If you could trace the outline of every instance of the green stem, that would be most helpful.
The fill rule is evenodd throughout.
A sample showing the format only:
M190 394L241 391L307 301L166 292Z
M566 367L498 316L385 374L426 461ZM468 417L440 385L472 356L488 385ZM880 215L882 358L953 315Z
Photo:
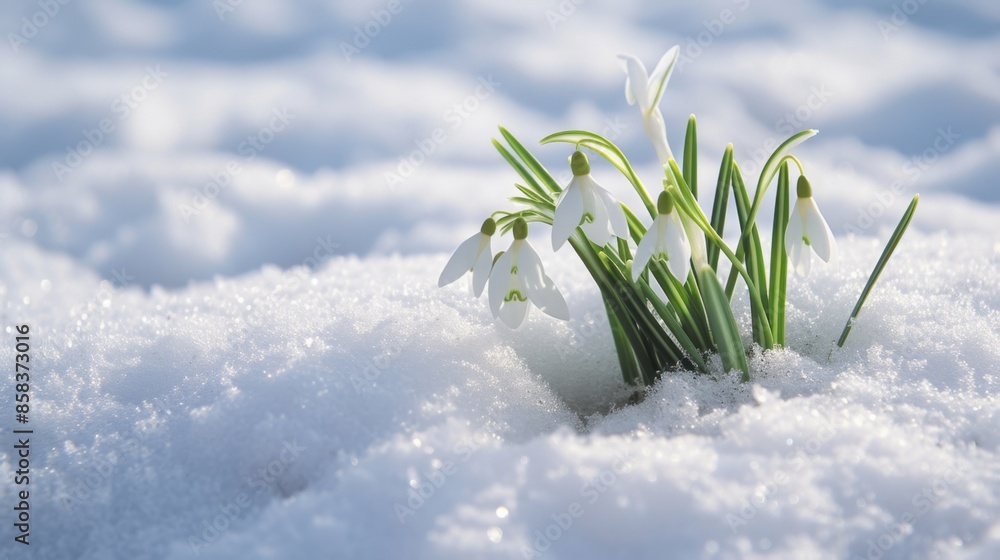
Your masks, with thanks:
M787 258L784 241L789 211L790 181L788 164L784 163L780 168L775 203L771 248L770 268L770 291L768 301L770 308L769 319L771 323L773 337L776 345L785 346L785 336L787 269Z
M771 335L770 325L766 316L766 310L758 290L754 289L753 280L740 261L716 232L712 229L710 224L698 205L696 201L690 199L690 193L683 189L677 189L683 194L680 198L675 200L683 212L687 213L692 217L695 224L703 230L710 241L718 245L720 250L725 254L732 264L733 268L742 276L747 283L751 306L756 309L765 327L764 340L768 348L773 347L773 339ZM676 180L684 181L675 160L670 160L670 166Z
M642 371L637 362L636 356L628 337L615 312L613 311L610 303L606 297L601 297L604 303L609 324L616 350L623 379L627 385L637 385L642 379Z

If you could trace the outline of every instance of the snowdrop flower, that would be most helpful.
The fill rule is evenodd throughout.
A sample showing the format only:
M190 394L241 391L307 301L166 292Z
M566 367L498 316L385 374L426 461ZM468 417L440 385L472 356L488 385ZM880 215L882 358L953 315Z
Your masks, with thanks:
M473 272L471 284L473 293L477 298L481 295L490 275L493 259L490 248L490 240L496 229L496 222L491 218L487 218L481 227L481 231L460 244L446 265L439 278L439 288L452 283L468 272Z
M558 197L552 229L552 245L554 250L558 250L569 238L579 225L589 239L598 245L603 246L610 242L613 234L625 239L629 236L628 224L623 209L610 192L595 181L590 175L590 168L587 156L582 151L575 151L571 157L571 167L574 177Z
M808 181L804 176L800 176L797 185L797 199L786 228L785 245L789 259L798 274L805 276L809 273L811 257L810 248L825 262L829 263L836 253L836 243L831 230L819 210L812 196L812 190Z
M490 275L489 302L494 317L499 318L509 327L516 329L523 323L529 312L529 302L535 305L543 312L558 319L569 320L568 307L562 295L549 277L545 275L541 261L536 253L526 240L527 234L527 223L519 217L514 223L513 229L514 239L509 249L501 254L495 263Z
M679 214L675 209L672 195L664 190L659 196L657 207L658 214L638 245L632 267L633 281L637 281L650 259L656 259L666 261L671 274L681 282L686 280L690 269L691 247Z
M650 76L641 60L629 55L619 55L625 61L627 77L626 86L626 99L630 105L637 103L642 113L645 129L657 153L660 165L666 165L673 156L668 143L663 118L658 106L675 64L679 50L679 46L674 46L662 57Z

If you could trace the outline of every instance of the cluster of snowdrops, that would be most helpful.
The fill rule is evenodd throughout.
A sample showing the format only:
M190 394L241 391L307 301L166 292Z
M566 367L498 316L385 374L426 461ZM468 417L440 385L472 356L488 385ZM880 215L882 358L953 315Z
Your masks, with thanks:
M506 145L494 139L493 144L522 180L514 185L520 194L509 199L522 207L515 211L498 211L484 221L481 230L459 246L440 275L439 286L450 284L470 272L472 292L478 297L489 283L488 299L493 316L513 329L523 325L532 306L553 317L569 321L569 307L527 239L530 222L550 225L552 248L557 251L569 242L601 290L624 379L631 384L652 385L661 373L676 366L710 372L708 358L717 352L726 371L739 370L749 380L745 346L730 305L735 289L742 283L750 298L753 342L765 350L785 344L785 291L789 265L801 275L808 274L813 255L830 264L837 258L836 241L819 209L802 164L790 151L818 131L808 129L791 136L775 150L763 167L751 198L730 144L725 151L718 174L711 216L705 214L698 201L697 134L695 116L689 118L681 163L673 157L659 105L680 51L675 46L662 57L651 74L636 57L624 55L627 103L638 105L646 132L655 149L664 173L658 195L651 195L619 147L599 134L577 130L562 131L543 138L541 144L560 142L575 145L569 162L574 178L562 186L512 134L501 128ZM616 167L638 193L650 220L644 220L591 177L588 157L583 150L590 150ZM870 290L912 218L918 198L914 197L865 287L837 344L842 345ZM765 256L756 220L765 192L776 181L771 251ZM734 199L740 230L734 250L722 240L730 199ZM514 234L509 249L493 255L490 241L497 232ZM721 257L729 262L729 275L724 284L719 276ZM791 204L791 171L798 173Z

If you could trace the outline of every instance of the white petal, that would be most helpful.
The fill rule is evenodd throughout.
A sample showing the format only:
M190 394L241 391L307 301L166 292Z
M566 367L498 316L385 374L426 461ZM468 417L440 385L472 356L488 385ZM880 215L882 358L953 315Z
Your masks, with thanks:
M656 296L664 303L668 303L668 297L658 281L654 278L650 276L650 286Z
M621 206L609 191L595 182L595 187L594 191L605 207L612 230L614 234L623 239L629 239L629 231L627 219L624 211Z
M503 301L507 294L511 286L513 280L510 272L512 254L509 250L501 255L493 266L490 276L489 285L489 304L494 318L498 317Z
M602 247L611 241L613 236L609 226L609 220L608 215L603 203L599 198L594 187L583 189L584 197L584 206L585 212L589 213L591 217L591 221L586 221L580 226L589 239L596 244Z
M633 105L636 101L631 84L631 81L628 76L628 63L626 58L623 54L619 56L619 61L623 70L626 74L625 87L625 94L626 100L629 105Z
M686 281L690 270L691 248L687 235L676 211L667 215L667 224L663 240L669 256L668 261L668 267L672 274L682 283Z
M836 244L834 237L827 223L820 212L813 198L809 197L806 201L804 206L805 216L805 224L806 234L810 242L810 246L824 262L830 262L830 257L835 250Z
M647 135L654 147L657 153L658 160L661 166L667 166L673 155L668 143L665 126L662 115L659 109L654 107L644 118L644 125Z
M642 62L638 59L629 55L619 55L626 63L626 71L628 75L628 83L631 94L630 104L636 101L644 114L650 109L650 103L648 87L648 74Z
M538 287L528 287L529 296L533 304L538 307L541 311L555 318L562 320L569 320L569 310L564 298L549 276L545 276L543 284Z
M439 287L442 287L455 281L473 268L480 248L480 244L482 233L477 233L468 239L462 242L451 257L443 270L439 278Z
M580 224L584 211L584 203L583 194L578 182L575 177L560 195L556 209L552 229L552 242L553 250L557 250L565 243Z
M793 266L797 274L804 276L808 275L810 268L812 253L804 242L803 243L800 238L800 242L794 245L788 252L789 261Z
M513 329L519 328L524 322L528 314L529 309L529 305L528 301L522 301L514 299L509 302L505 302L499 312L499 318L509 327Z
M514 241L521 244L517 254L517 261L512 264L517 267L518 283L523 285L529 289L541 287L543 285L545 276L541 260L534 250L526 240Z
M479 256L473 268L472 284L473 288L473 294L477 297L481 296L491 272L493 262L493 258L490 248L490 236L481 235L483 238Z
M529 299L526 287L520 280L518 274L511 277L508 294L512 291L516 291L519 297L512 298L508 301L503 301L499 314L499 317L509 328L516 329L522 325L530 310ZM512 259L515 263L519 259L516 253Z
M682 214L680 220L686 233L691 250L692 260L696 267L707 263L707 255L706 242L704 233L690 217Z
M785 244L786 252L790 259L794 248L799 245L804 245L803 238L804 232L802 206L798 199L789 216L785 234Z
M676 62L679 51L679 46L675 46L664 54L650 76L649 83L651 107L657 107L659 102L668 83Z
M654 222L649 228L642 238L636 250L632 266L632 273L633 281L637 281L642 272L653 254L656 247L657 233L656 220L660 219L659 215Z

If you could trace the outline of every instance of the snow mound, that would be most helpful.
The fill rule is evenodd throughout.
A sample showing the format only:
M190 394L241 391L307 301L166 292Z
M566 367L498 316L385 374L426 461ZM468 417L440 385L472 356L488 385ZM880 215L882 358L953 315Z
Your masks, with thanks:
M574 319L566 324L535 314L523 330L509 331L491 320L486 303L472 299L464 286L435 287L445 256L330 259L319 270L266 268L238 278L222 278L173 291L104 285L84 266L15 241L0 254L4 323L32 325L33 409L37 422L33 443L34 558L310 558L320 554L341 558L739 558L985 558L1000 555L1000 433L997 429L1000 352L1000 249L989 237L911 233L884 276L843 349L834 349L834 341L881 248L872 238L842 238L842 251L858 259L790 282L789 349L754 355L751 385L724 373L671 372L638 404L628 406L597 291L568 253L547 260L549 273L567 296ZM9 448L0 455L3 500L11 499L13 466ZM746 301L737 301L741 322L749 322ZM3 393L0 408L11 409L11 392ZM4 344L0 356L10 362L13 348ZM8 523L0 531L8 543L13 531Z

